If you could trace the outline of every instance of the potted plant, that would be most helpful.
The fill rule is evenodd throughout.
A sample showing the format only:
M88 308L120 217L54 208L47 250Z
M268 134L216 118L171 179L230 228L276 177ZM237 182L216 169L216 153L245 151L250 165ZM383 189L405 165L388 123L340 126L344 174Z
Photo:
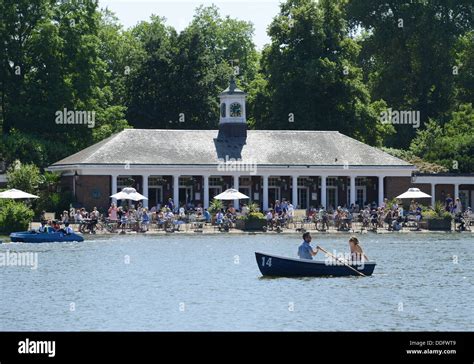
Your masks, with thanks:
M445 211L443 204L438 201L435 204L434 208L428 209L422 212L423 218L426 222L427 229L435 231L451 231L452 225L452 216L449 212Z
M247 231L263 230L264 226L266 226L266 220L264 214L259 211L259 205L251 201L247 206L249 212L245 215L239 216L236 221L236 228Z
M222 200L214 199L213 200L210 205L208 209L208 211L212 214L216 213L222 209L223 208L223 204Z
M215 214L223 208L223 204L222 200L213 199L213 200L210 205L208 209L208 210L211 214Z
M266 226L266 220L264 214L260 212L249 212L247 215L239 216L236 221L236 228L247 231L263 230L264 226Z

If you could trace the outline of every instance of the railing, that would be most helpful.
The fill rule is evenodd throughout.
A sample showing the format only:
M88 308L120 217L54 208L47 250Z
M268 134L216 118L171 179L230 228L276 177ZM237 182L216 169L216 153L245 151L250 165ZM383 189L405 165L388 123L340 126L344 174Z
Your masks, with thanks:
M167 232L192 231L196 232L213 231L229 231L235 228L235 218L225 218L221 223L217 223L215 217L208 221L201 217L197 217L193 215L188 215L181 217L176 215L172 218L162 218L154 216L147 221L139 220L132 218L124 218L118 222L102 218L96 221L89 219L76 222L72 219L68 221L76 226L75 230L85 233L121 233L130 232L145 233L149 231L163 231ZM267 222L264 231L272 231L281 232L290 230L300 232L315 230L321 232L331 232L335 231L348 232L377 231L381 230L392 231L394 219L388 218L386 214L369 216L359 213L353 213L351 218L335 219L333 213L321 217L317 214L310 217L286 218L275 218ZM401 229L419 230L420 222L415 215L411 214L403 217L397 217ZM465 228L469 231L474 222L472 216L464 216Z

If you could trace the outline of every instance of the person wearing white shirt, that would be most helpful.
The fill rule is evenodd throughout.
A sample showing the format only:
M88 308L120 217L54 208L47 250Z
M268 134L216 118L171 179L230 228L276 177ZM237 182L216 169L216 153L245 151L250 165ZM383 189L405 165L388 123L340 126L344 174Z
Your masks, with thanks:
M68 221L66 224L65 222L65 226L64 230L67 235L69 235L73 233L74 233L74 231L71 226L70 227Z

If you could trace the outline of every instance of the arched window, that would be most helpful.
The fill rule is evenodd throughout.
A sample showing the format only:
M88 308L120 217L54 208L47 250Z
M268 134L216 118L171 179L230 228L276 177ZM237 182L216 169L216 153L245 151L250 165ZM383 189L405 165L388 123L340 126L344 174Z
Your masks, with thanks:
M226 116L226 103L222 103L221 106L221 117L225 118Z

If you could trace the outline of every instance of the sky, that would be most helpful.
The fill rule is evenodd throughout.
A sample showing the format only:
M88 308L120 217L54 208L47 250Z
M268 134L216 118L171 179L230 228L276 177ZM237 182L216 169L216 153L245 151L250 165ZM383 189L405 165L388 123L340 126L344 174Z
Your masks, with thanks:
M271 22L274 16L278 14L280 0L220 0L216 1L206 0L195 1L191 0L140 0L136 1L130 0L99 0L99 4L101 8L107 7L116 14L122 24L126 28L133 26L143 20L147 20L153 14L167 18L167 24L173 27L178 31L182 30L189 24L193 17L195 8L201 5L208 6L214 4L220 9L220 14L223 16L229 15L230 17L252 22L255 30L254 35L254 43L260 51L266 43L270 43L270 40L266 33L266 29Z

